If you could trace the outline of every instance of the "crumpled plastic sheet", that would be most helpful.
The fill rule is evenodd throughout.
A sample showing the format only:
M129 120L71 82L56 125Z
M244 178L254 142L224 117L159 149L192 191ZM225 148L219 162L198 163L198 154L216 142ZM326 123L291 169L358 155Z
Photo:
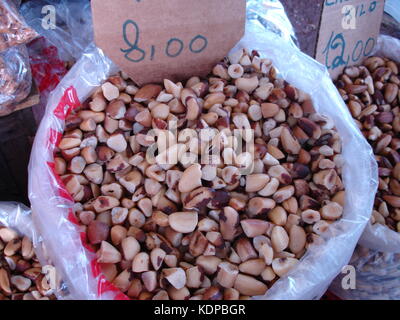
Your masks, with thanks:
M93 30L91 14L90 1L86 0L37 0L25 2L21 7L21 13L24 17L29 25L37 31L41 35L45 37L47 41L58 49L59 58L63 61L75 61L79 59L86 48L93 40ZM56 16L54 28L44 29L42 23L44 16L41 9L47 6L54 6Z
M256 299L317 299L322 296L333 279L349 261L358 240L370 217L375 193L377 189L377 165L374 159L371 148L354 123L348 110L333 84L325 67L299 51L284 25L280 26L280 21L285 15L282 7L278 1L258 1L252 0L248 2L247 13L246 34L237 46L257 50L261 56L271 59L283 78L293 85L310 94L317 110L322 114L331 117L342 138L344 159L343 180L346 190L346 202L343 218L333 224L324 244L311 247L295 268L286 276L277 281L264 297L256 297ZM85 54L65 77L50 96L45 116L41 124L36 137L29 167L29 195L35 219L55 266L62 269L70 291L76 299L122 299L127 298L103 279L96 266L95 255L80 238L81 227L76 222L72 213L73 201L54 172L54 151L64 129L65 115L87 98L106 78L117 71L116 67L103 53L100 49L94 47ZM275 28L270 28L264 23L273 19Z

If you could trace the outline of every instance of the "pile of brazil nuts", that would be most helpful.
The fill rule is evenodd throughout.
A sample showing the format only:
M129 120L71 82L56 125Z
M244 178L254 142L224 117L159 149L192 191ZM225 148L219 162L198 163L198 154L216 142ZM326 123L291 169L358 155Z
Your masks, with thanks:
M400 232L400 156L399 152L400 146L400 82L398 64L388 59L375 56L366 59L360 67L347 67L336 83L339 90L358 126L372 147L379 167L379 185L375 200L371 222L385 225L395 231Z
M297 264L310 245L323 243L323 235L333 222L341 218L345 194L341 178L341 140L331 120L315 112L309 96L277 77L277 72L269 60L260 58L257 52L239 50L217 65L207 78L192 77L184 84L165 80L163 85L151 84L138 88L123 74L109 78L82 107L67 118L65 131L55 156L56 170L75 202L74 211L81 224L86 227L88 241L97 251L97 258L107 279L132 299L176 300L243 299L265 294L270 287ZM221 150L210 164L198 164L181 157L182 151L200 155L199 138L185 135L188 129L212 130ZM152 129L167 130L170 123L176 123L177 131L176 141L149 163L145 154L156 139L147 133ZM247 129L254 133L254 146L249 152L233 151L238 142L232 134L232 129ZM174 164L166 164L161 160L178 149L178 161ZM243 175L241 169L247 163L253 165L250 171Z
M38 261L31 241L27 236L20 237L16 231L7 227L0 227L0 300L55 300L54 291L50 286L50 279L51 269L55 270L53 266L46 266L42 267Z

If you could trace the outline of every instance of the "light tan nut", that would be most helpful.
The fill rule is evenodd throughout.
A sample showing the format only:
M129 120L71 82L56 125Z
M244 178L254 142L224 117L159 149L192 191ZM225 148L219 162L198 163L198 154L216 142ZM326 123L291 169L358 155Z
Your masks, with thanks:
M113 134L108 138L107 142L107 146L111 148L113 150L117 152L122 152L126 150L127 146L127 142L123 134L121 133L115 133L117 134Z
M197 225L198 221L198 214L195 212L177 212L170 215L169 216L169 224L171 228L178 232L185 233L190 233L194 231Z
M148 254L144 252L139 252L141 253L136 254L132 262L132 271L137 273L149 271L150 258Z
M266 266L264 259L252 259L244 262L239 265L239 272L254 276L259 276L264 270Z
M289 245L290 251L296 254L300 252L305 248L306 240L306 234L303 228L299 226L295 225L294 225L290 228L289 235Z
M246 177L246 192L257 192L263 189L267 184L270 180L269 176L266 174L253 174Z
M218 265L221 263L221 259L215 256L199 256L196 260L196 265L200 267L204 270L205 274L210 275L214 274L217 270L218 269Z
M271 242L273 249L277 252L281 252L287 248L289 244L289 237L286 231L283 227L279 226L275 226L272 231L271 238Z
M178 184L178 188L180 192L190 192L195 189L202 186L201 179L202 174L201 170L201 166L198 164L193 164L185 170Z
M263 295L267 292L268 288L265 284L261 282L250 276L239 274L235 280L234 289L238 290L242 295L255 296Z
M289 258L280 258L274 259L272 264L272 268L276 275L282 277L286 275L289 272L297 265L299 261L297 259L288 257Z
M84 171L83 172L88 180L93 183L96 184L101 184L104 176L102 166L96 163L94 163L89 165L84 169Z
M330 220L335 220L339 219L342 215L343 214L343 210L342 206L335 202L331 202L321 208L320 213L323 219Z
M186 283L186 275L185 271L181 268L167 268L162 270L162 274L165 279L176 289L181 289L185 287Z
M102 87L103 96L109 101L111 101L118 98L120 93L118 88L109 82L105 82L101 87Z
M186 286L189 288L196 288L196 289L200 287L204 279L204 275L200 268L201 267L196 266L195 267L191 267L187 269L186 270L186 280L187 278Z
M218 271L217 275L216 280L218 284L225 288L232 288L234 285L237 277L239 273L239 270L237 266L228 262L222 262L218 267Z
M0 237L3 242L9 242L18 238L18 233L14 230L10 228L5 227L1 227L3 228L0 228Z
M140 252L140 245L138 241L133 237L127 237L121 241L121 246L125 260L130 261L132 261L136 255Z
M252 238L262 235L267 231L269 225L267 221L265 221L257 219L245 219L240 221L243 230L247 237Z
M109 196L100 196L93 202L93 206L96 212L99 213L107 211L116 207L120 204L119 200L113 197Z
M144 285L148 292L152 292L158 287L157 278L157 273L154 271L148 271L141 274L142 281Z
M311 209L307 209L309 210L306 210L301 213L301 217L304 222L308 224L313 224L319 221L320 221L321 217L319 212Z
M151 251L150 255L150 259L153 267L156 271L160 269L163 263L164 259L166 255L166 252L160 248L155 248Z
M105 241L101 241L101 246L98 252L97 253L97 261L100 263L117 263L121 261L121 255L119 251L109 243Z

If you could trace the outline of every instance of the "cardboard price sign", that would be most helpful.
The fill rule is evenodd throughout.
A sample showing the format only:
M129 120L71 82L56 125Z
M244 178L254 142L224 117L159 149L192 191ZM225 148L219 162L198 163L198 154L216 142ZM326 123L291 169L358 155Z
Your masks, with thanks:
M194 75L203 76L207 75L215 64L219 61L234 47L244 34L246 0L115 0L111 1L97 0L92 0L92 9L96 44L124 71L139 85L151 82L160 82L166 78L176 81L182 80Z
M334 79L341 73L346 66L357 65L361 63L366 57L370 55L377 42L384 9L384 0L325 0L324 3L320 25L318 41L316 48L315 58L327 67L331 75Z

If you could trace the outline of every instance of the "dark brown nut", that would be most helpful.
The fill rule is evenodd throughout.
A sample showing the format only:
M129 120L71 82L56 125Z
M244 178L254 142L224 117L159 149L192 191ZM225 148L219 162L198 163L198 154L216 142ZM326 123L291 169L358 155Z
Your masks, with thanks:
M240 292L241 295L256 296L263 295L267 292L268 288L265 284L261 282L250 276L239 274L236 279L235 281L234 288L235 289Z
M105 241L101 241L101 246L98 252L97 253L97 261L100 263L117 263L121 261L121 255L119 251L109 243Z
M206 207L211 201L214 197L215 194L212 189L208 188L202 187L191 192L187 198L183 201L185 209L192 210L200 210Z
M220 224L220 231L224 239L232 241L235 237L237 233L237 229L239 225L239 215L236 210L230 207L225 207L223 211L224 212L221 212L219 216Z
M199 231L195 231L197 232L193 233L190 239L189 248L189 252L193 257L197 257L205 253L206 250L208 245L209 244L207 239L203 234L203 233Z
M292 135L288 128L284 127L282 128L281 137L281 142L283 147L287 153L295 155L299 154L301 147L299 143L296 138Z
M91 222L88 226L87 233L90 243L95 244L99 244L107 240L109 232L110 229L108 225L100 221L95 220Z
M0 288L6 295L10 295L12 293L10 285L10 281L9 276L7 272L4 268L0 268Z
M244 262L250 259L252 259L257 258L257 254L249 240L246 238L241 238L235 242L235 248L238 255L239 256L241 261Z
M298 124L301 129L311 138L315 139L319 139L321 135L322 131L321 132L321 127L314 122L306 118L302 118L298 120Z

